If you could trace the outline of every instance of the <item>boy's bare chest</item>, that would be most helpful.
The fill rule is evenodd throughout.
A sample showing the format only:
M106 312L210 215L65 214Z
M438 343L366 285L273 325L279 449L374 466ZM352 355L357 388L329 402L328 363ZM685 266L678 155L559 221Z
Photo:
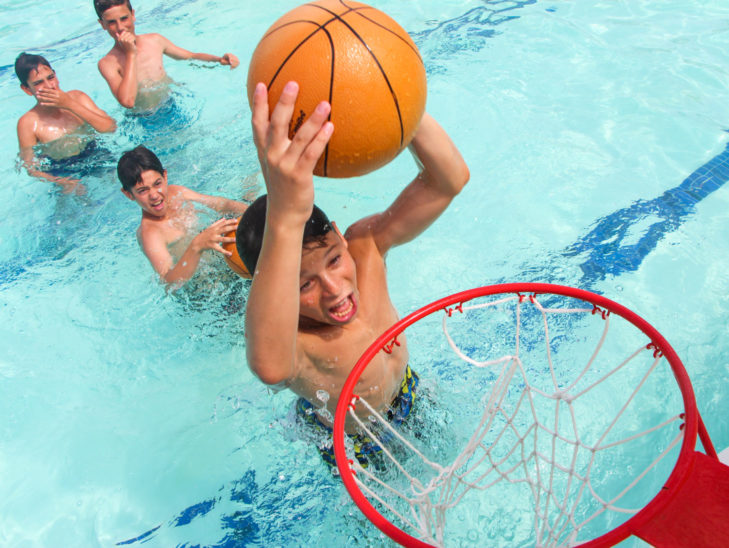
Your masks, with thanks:
M163 64L163 51L160 45L152 38L141 36L137 36L137 43L138 52L137 59L137 79L140 84L151 83L157 82L165 78L166 74Z
M35 130L37 140L42 143L48 143L59 139L73 132L85 123L81 119L72 113L58 108L52 115L40 117Z

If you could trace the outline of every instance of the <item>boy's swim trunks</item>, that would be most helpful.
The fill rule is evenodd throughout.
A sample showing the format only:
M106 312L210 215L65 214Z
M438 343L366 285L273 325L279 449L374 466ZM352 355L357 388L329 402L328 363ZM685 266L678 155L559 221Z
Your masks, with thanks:
M415 400L415 391L420 377L408 365L398 393L385 413L386 418L395 427L399 426L409 415ZM324 461L332 468L336 466L332 439L332 429L320 421L315 412L315 408L310 402L303 398L299 398L296 404L296 412L303 422L308 425L319 434L327 435L329 439L327 444L319 445L318 449ZM362 467L367 467L369 462L367 457L382 452L382 448L366 435L356 434L348 436L354 441L355 456Z

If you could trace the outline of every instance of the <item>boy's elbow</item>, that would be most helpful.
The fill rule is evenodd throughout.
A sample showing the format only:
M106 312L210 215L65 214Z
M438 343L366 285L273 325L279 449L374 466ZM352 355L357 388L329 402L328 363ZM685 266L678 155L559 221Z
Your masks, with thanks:
M470 178L470 171L465 161L462 164L460 172L460 177L459 181L460 181L459 191L469 182Z
M269 386L280 386L288 381L288 376L278 367L264 359L257 359L249 353L247 357L249 367L254 374L258 377L260 381Z
M470 171L465 161L461 160L454 168L452 172L452 187L454 196L460 193L470 179Z
M269 386L281 386L288 380L286 376L277 371L263 367L256 367L251 364L250 367L253 373L258 377L260 381Z

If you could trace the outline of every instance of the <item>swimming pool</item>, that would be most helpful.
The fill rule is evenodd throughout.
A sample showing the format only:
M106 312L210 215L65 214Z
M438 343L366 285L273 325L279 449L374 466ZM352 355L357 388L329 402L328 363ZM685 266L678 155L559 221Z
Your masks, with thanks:
M341 486L328 477L316 451L291 429L291 395L270 395L247 370L241 325L246 288L212 287L203 298L166 297L135 242L138 210L120 194L112 165L88 178L86 198L60 195L15 170L15 122L33 103L18 88L11 64L23 49L48 56L64 89L81 88L119 121L123 118L94 65L110 46L88 0L58 4L45 1L3 3L0 131L4 136L0 209L0 323L0 429L0 544L11 546L212 546L340 544L369 546L388 543L351 503ZM446 214L418 240L389 254L390 290L402 314L444 295L472 287L506 281L544 281L570 284L599 292L637 311L667 337L687 366L707 428L718 448L729 447L729 426L720 418L728 409L726 320L729 303L727 158L729 7L722 1L454 1L370 2L391 14L412 34L424 57L429 79L428 110L452 133L471 169L472 181ZM191 50L237 53L243 65L235 71L171 61L165 64L180 94L179 126L144 142L159 154L173 180L212 194L235 196L259 190L245 98L245 66L259 37L275 18L298 3L274 0L260 13L257 5L226 0L186 1L136 1L139 32L159 32ZM355 181L317 181L318 203L341 227L387 204L415 170L405 154L381 171ZM131 121L104 142L111 151L123 151L147 137Z

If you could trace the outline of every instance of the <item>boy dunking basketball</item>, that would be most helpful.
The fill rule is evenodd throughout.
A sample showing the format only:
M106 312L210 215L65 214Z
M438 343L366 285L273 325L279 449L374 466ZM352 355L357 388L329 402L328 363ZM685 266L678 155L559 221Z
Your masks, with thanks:
M236 236L238 250L248 270L254 274L247 305L246 319L247 359L252 370L265 384L293 390L300 398L297 408L307 422L316 421L321 428L330 428L341 389L356 360L375 338L398 319L387 290L385 256L392 247L411 241L437 219L469 180L469 170L452 140L431 116L425 114L410 146L420 166L420 172L384 212L368 216L350 226L343 235L314 204L313 170L334 129L327 119L331 106L323 101L290 141L287 133L299 87L291 81L285 88L269 119L266 87L260 83L255 90L252 115L253 133L269 196L257 200L242 217ZM358 383L357 392L396 421L408 414L418 376L410 371L405 341L390 354L380 353L370 364ZM326 461L334 463L331 448L320 450ZM325 404L317 396L322 390L330 395Z
M101 25L115 41L114 47L97 63L99 70L106 81L115 97L122 106L141 110L154 108L166 98L168 78L163 65L163 55L178 59L192 59L229 65L233 69L240 63L235 55L227 53L220 57L204 53L194 53L177 46L160 34L152 33L137 35L135 31L135 14L129 0L94 0L94 6Z

